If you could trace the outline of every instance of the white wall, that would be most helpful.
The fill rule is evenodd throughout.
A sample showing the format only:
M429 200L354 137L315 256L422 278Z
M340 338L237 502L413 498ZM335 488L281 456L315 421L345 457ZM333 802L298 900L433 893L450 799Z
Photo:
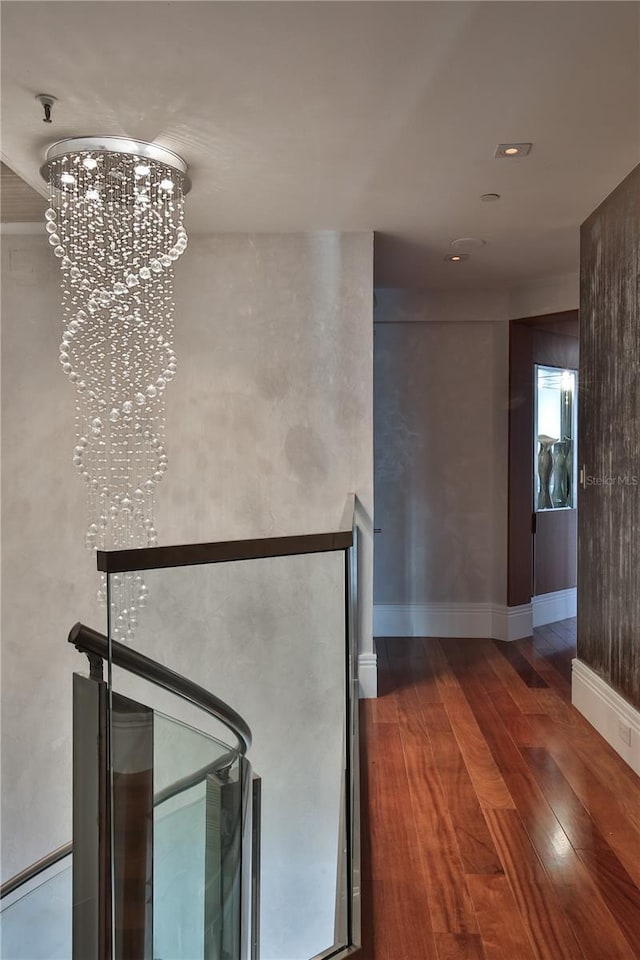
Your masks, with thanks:
M508 640L531 633L531 609L506 607L507 563L507 500L509 319L578 309L578 274L545 277L514 288L467 290L376 289L375 427L376 435L376 527L382 531L375 538L374 632L378 635L494 636Z
M510 289L508 293L508 312L510 318L515 319L530 317L578 309L579 303L579 272L539 279L538 281Z
M178 375L167 392L169 469L158 494L157 525L161 544L300 533L337 529L347 492L357 492L364 509L362 651L371 651L372 384L372 239L369 234L319 234L196 237L176 270ZM3 538L2 685L3 733L2 874L4 878L70 838L71 674L83 661L65 645L68 629L78 618L102 629L105 615L95 602L92 559L84 550L84 491L72 465L74 398L56 360L61 330L57 265L43 236L4 236L2 246L2 419Z
M510 295L508 291L489 289L441 289L412 289L378 288L375 292L375 319L382 322L405 323L495 321L508 319Z
M375 317L386 322L454 322L497 321L530 317L578 309L579 303L579 272L540 278L512 288L468 289L402 289L380 288L375 292L376 304Z
M479 602L502 601L506 595L504 525L506 497L505 445L506 437L506 394L497 389L505 377L495 354L504 342L504 326L489 322L376 324L375 372L376 394L376 526L383 529L376 539L375 603Z
M507 541L508 338L505 296L485 291L472 303L460 296L385 290L376 292L375 365L375 524L382 531L376 535L374 595L378 635L397 627L398 633L427 631L435 616L440 633L444 616L449 617L454 634L465 629L462 619L506 606Z

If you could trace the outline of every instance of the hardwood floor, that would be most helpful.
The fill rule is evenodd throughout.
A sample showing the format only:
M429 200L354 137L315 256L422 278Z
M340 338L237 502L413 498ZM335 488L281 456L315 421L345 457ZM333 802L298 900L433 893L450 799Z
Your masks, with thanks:
M534 638L509 644L495 641L416 639L377 640L380 698L361 702L361 756L363 820L363 960L632 960L640 958L640 780L570 705L571 660L575 655L575 621L565 621L536 630Z

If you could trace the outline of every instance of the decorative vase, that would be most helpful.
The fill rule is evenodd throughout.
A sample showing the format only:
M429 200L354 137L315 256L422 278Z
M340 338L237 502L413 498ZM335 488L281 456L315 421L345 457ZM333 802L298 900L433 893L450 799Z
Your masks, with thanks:
M556 507L565 507L569 506L569 497L570 495L569 484L568 460L570 447L570 441L567 437L556 442L553 446L553 452L552 456L553 462L553 505Z
M538 468L539 486L537 506L537 510L549 509L553 507L550 491L550 482L553 465L553 459L551 451L552 446L556 443L558 438L552 438L546 435L542 434L537 437L540 443L538 455Z
M572 438L565 436L564 439L568 446L566 458L567 481L568 499L568 505L573 507L573 462L574 450Z

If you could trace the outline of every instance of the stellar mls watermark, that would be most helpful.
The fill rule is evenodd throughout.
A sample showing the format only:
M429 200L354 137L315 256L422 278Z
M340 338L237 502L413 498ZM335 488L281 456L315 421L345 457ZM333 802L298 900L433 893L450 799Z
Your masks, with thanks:
M623 474L605 475L596 475L587 473L587 469L583 466L580 471L580 486L584 489L595 486L606 487L610 488L615 487L636 487L640 485L640 477L627 473Z

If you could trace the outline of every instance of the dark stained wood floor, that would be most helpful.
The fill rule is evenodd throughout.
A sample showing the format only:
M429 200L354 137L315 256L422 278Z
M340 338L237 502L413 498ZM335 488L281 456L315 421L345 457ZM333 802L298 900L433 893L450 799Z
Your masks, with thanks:
M536 630L535 638L510 644L493 641L416 639L377 640L380 698L361 702L363 823L363 960L635 960L640 957L640 780L570 705L570 663L575 654L575 621L565 621Z

